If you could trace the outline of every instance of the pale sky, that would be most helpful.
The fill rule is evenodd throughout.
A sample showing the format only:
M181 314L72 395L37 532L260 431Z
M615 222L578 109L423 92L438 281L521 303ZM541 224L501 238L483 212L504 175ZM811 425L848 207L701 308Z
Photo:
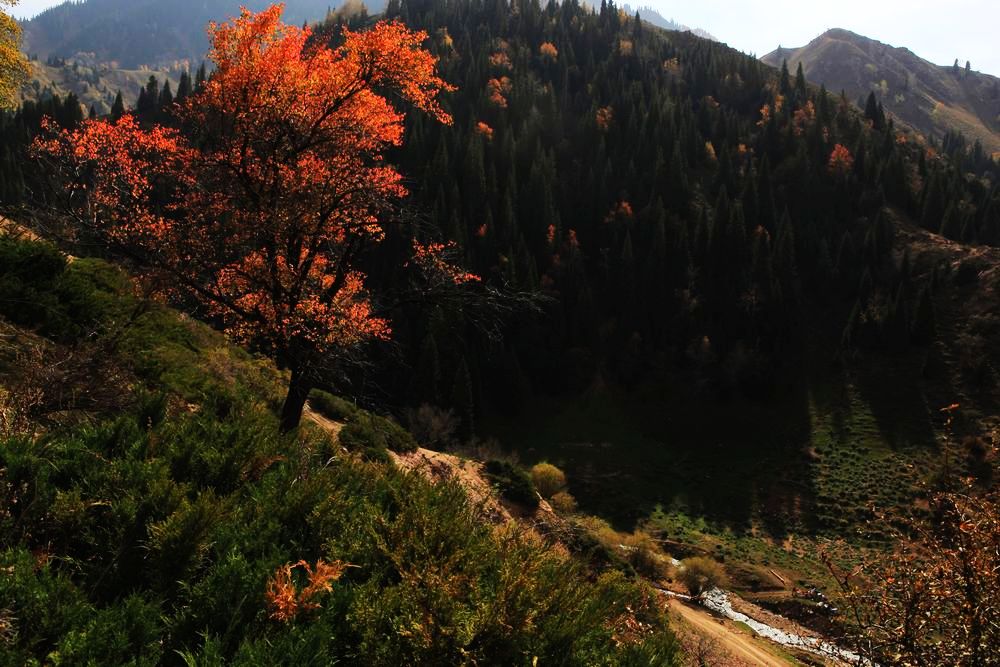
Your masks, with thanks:
M816 4L816 9L806 0L628 0L631 5L650 5L666 17L687 25L704 29L735 48L761 56L779 46L790 47L802 46L829 28L845 28L891 45L908 47L918 55L937 64L950 65L957 57L963 66L968 59L974 69L1000 76L1000 48L996 48L1000 25L1000 0L835 0ZM29 17L50 6L60 4L61 0L23 0L13 13L20 17Z

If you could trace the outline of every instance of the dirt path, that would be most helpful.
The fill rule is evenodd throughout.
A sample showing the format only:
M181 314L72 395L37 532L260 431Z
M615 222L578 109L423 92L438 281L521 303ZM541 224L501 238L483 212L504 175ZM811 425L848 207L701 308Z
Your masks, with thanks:
M778 657L768 650L763 643L749 634L735 628L706 611L676 599L670 599L669 606L671 612L677 616L696 633L715 642L719 648L728 653L741 664L764 667L789 667L789 661Z
M337 437L344 424L330 419L315 410L307 403L303 409L303 419L312 422L335 437Z
M479 508L480 513L493 524L507 524L514 520L511 513L504 505L484 477L482 463L431 450L420 448L413 452L403 454L389 452L398 467L424 476L431 481L438 482L449 480L458 482L466 491L472 504Z

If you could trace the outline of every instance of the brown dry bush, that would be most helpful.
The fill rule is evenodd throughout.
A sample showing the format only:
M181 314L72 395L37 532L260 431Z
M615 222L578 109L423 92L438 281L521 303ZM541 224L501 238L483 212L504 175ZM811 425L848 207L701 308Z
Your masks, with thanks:
M894 552L848 571L838 568L827 555L824 560L841 587L851 632L863 656L884 665L923 665L990 666L1000 665L1000 576L1000 494L976 495L967 490L962 493L939 493L931 499L931 522L908 525L905 533L898 533L899 546Z
M703 557L694 557L685 560L679 574L680 581L687 587L691 595L697 597L703 593L725 584L727 577L723 565L709 558Z
M295 619L300 612L314 610L321 606L315 599L321 594L331 592L333 583L341 578L345 570L350 566L339 561L327 563L321 559L316 562L315 568L311 566L303 559L294 564L288 563L278 568L273 577L269 580L266 595L270 611L270 617L278 621L287 622ZM292 574L295 568L302 568L306 574L308 582L301 590L297 589Z

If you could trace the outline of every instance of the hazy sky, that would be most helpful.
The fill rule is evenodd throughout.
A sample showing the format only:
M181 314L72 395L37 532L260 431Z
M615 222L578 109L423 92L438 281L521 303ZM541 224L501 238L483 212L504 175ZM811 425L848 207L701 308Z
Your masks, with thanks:
M974 69L1000 76L1000 50L997 46L997 31L1000 26L1000 0L836 0L820 3L823 9L813 9L808 0L629 0L632 5L651 5L666 17L691 26L702 28L738 49L763 55L780 45L787 47L801 46L829 28L845 28L896 46L906 46L920 56L939 64L951 64L957 57L963 65L969 59ZM22 0L14 13L21 17L31 16L48 7L59 4L62 0Z

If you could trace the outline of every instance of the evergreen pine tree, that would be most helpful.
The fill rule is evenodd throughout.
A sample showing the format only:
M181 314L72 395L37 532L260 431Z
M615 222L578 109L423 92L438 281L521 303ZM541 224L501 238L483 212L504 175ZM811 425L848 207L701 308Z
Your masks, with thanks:
M118 90L111 109L111 116L112 120L116 121L124 115L125 111L124 103L121 91Z
M181 73L179 81L178 88L175 100L178 104L183 103L192 93L192 85L190 73L186 70Z
M793 92L787 60L783 60L781 70L780 77L779 90L780 94L788 98L791 94Z
M807 86L802 63L799 61L797 68L795 84L795 101L798 106L804 105L808 98Z
M165 80L158 99L158 106L161 111L167 109L173 105L174 99L169 80Z

